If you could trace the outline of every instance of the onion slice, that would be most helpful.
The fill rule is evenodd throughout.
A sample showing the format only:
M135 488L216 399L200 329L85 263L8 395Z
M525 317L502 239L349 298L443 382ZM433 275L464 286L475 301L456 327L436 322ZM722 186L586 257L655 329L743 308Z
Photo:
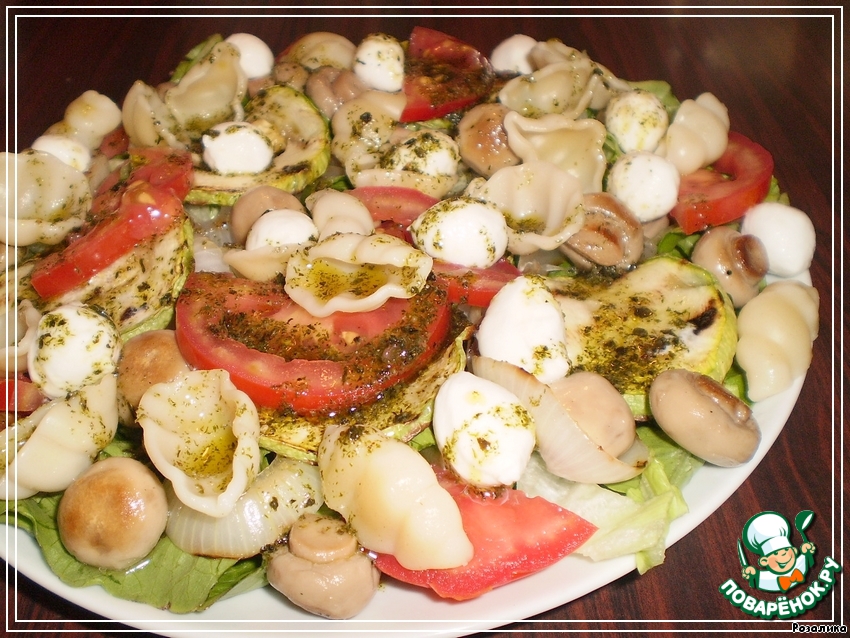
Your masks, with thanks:
M214 517L184 505L176 496L170 483L166 484L169 506L169 517L165 533L177 547L191 554L215 557L240 559L256 555L265 546L280 539L303 513L317 511L323 502L319 469L314 465L278 455L256 478L236 502L232 510L224 517Z
M548 470L555 475L577 482L603 484L624 481L639 475L649 460L649 451L637 436L631 446L618 458L611 455L594 442L578 425L558 399L551 388L517 366L478 355L471 359L474 374L499 384L515 394L530 413L535 423L537 438L537 448Z

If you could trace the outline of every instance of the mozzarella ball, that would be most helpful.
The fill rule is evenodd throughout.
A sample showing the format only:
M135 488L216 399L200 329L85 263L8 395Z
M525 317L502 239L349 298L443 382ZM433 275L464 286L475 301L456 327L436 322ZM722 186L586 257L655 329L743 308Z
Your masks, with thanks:
M489 358L510 363L523 369L534 376L543 383L550 383L567 375L571 367L567 349L565 321L561 308L541 277L528 275L516 278L507 284L494 296L482 320L476 337L480 354Z
M261 216L251 227L246 240L246 249L251 250L265 246L278 246L297 245L315 242L318 237L319 231L311 218L303 212L289 209L279 209L270 211Z
M416 246L431 257L468 267L486 268L491 266L503 256L508 244L508 230L504 215L492 204L468 197L460 197L441 201L421 214L410 227Z
M212 170L224 174L256 174L269 167L274 155L272 144L259 129L247 122L226 122L215 126L201 138L204 146L203 159Z
M91 164L91 152L82 142L63 135L46 134L41 136L34 141L32 145L32 149L48 153L56 157L68 165L82 172L87 171Z
M605 126L624 152L641 151L654 151L666 133L669 121L668 113L657 96L647 91L637 90L619 94L610 100L606 110Z
M119 333L113 322L90 307L76 303L61 306L43 315L38 324L34 345L28 353L28 370L31 378L48 397L55 398L63 397L87 385L94 384L104 376L114 372L121 352L121 341Z
M435 176L455 175L457 170L460 159L459 149L456 142L448 135L438 131L422 130L412 134L409 138L391 148L381 160L381 168L392 170L403 170Z
M536 39L523 34L516 34L503 41L493 49L490 60L494 70L500 73L507 73L530 74L534 69L528 55L537 43Z
M378 33L369 35L363 39L355 51L353 69L358 78L364 82L369 88L389 92L397 92L402 89L404 77L404 62L405 58L403 46L392 36Z
M807 214L797 208L777 202L764 202L754 206L744 215L741 228L742 234L755 236L760 240L766 250L768 261L768 272L779 277L792 277L806 271L810 266L815 252L816 235L813 223Z
M274 63L274 54L265 42L256 36L246 33L234 33L224 40L236 47L240 55L239 65L249 79L265 76L271 73Z
M165 491L157 476L142 463L132 458L113 457L95 463L78 477L65 491L59 504L56 523L64 547L82 563L105 569L123 570L133 566L149 554L159 541L166 527L168 509Z
M435 438L444 458L455 472L465 481L479 488L490 488L514 483L521 477L536 443L534 422L517 397L509 391L495 383L463 371L454 374L443 383L435 397L433 424Z
M669 213L677 202L680 179L680 175L675 166L663 157L644 151L635 151L621 156L614 164L608 178L608 191L626 205L643 224L660 218Z

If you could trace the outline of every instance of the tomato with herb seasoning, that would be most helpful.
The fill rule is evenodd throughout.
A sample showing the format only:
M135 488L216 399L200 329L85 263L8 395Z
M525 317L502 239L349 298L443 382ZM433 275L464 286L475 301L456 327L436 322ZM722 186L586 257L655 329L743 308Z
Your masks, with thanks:
M773 158L767 150L739 133L730 132L726 152L708 169L700 169L681 178L678 202L670 214L687 234L698 232L710 226L722 225L736 220L743 216L749 208L763 200L769 190L774 167Z
M471 493L467 486L453 479L447 471L439 469L435 471L440 483L452 496L459 508L464 529L474 549L474 556L465 566L449 569L410 570L401 566L393 556L379 553L375 564L381 572L403 582L430 588L441 597L458 600L466 600L478 597L495 588L536 572L556 562L571 553L588 539L596 530L595 526L577 515L540 497L529 497L524 492L506 488L504 492L493 497L484 497Z
M504 285L520 276L522 272L504 257L488 268L475 268L463 266L435 259L432 270L437 279L438 284L446 288L449 301L453 303L464 303L477 307L487 307L495 295Z
M411 33L405 63L405 74L403 90L407 99L407 104L400 118L401 122L419 121L442 117L475 103L489 92L495 76L489 60L472 46L454 37L435 30L416 26Z
M189 364L197 368L227 370L236 386L247 394L260 407L293 411L305 415L347 410L377 400L386 389L414 377L449 340L452 314L443 289L430 285L411 299L392 298L374 311L349 313L337 312L323 318L314 317L288 297L278 282L257 282L220 273L193 273L186 282L176 306L176 337L181 351Z
M96 274L132 251L138 246L163 234L185 219L185 214L181 200L171 191L156 187L145 181L137 181L122 191L117 210L101 220L89 231L72 241L61 251L50 254L35 264L31 277L32 286L42 298L56 297L86 283Z

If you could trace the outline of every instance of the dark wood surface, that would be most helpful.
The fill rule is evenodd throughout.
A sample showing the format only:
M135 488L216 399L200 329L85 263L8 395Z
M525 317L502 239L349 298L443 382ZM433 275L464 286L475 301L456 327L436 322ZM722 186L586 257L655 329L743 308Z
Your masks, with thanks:
M460 36L487 53L505 37L522 32L540 39L555 37L583 50L626 80L666 79L681 100L710 90L728 106L732 128L760 142L775 156L775 173L791 201L815 220L818 246L810 274L821 296L819 336L814 345L814 359L798 402L777 442L741 488L700 526L668 550L665 564L639 577L635 572L564 606L504 628L519 636L558 630L591 632L708 631L742 633L790 629L790 622L758 623L732 606L718 593L718 585L731 577L741 578L734 544L749 516L772 509L789 517L806 508L817 514L808 536L817 544L817 559L843 556L846 450L840 434L842 418L839 389L848 371L837 363L845 330L844 309L838 302L843 268L839 255L847 242L841 222L840 184L842 179L839 96L842 86L838 10L677 9L665 10L583 10L568 16L542 17L523 9L508 17L480 17L494 10L421 9L419 16L390 17L402 10L327 9L324 16L296 17L297 9L255 9L248 16L223 18L185 16L193 11L132 9L123 17L97 17L103 10L84 12L82 17L48 17L24 9L11 13L7 27L7 150L23 150L50 125L62 118L65 105L88 88L107 94L120 104L133 81L161 82L185 52L209 34L248 31L261 37L277 52L301 34L321 30L339 32L356 42L371 32L385 32L404 40L414 25L423 25ZM97 638L127 628L96 623L98 616L69 604L22 577L16 584L6 578L7 628L55 636L74 630ZM839 584L832 596L796 620L815 622L841 622L844 591Z

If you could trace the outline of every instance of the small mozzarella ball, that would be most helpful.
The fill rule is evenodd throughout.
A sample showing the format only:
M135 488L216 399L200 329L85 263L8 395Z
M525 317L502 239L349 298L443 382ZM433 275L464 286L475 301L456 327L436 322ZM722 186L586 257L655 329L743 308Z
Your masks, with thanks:
M73 303L58 307L42 316L37 327L35 346L28 352L28 370L31 378L48 397L58 398L97 382L104 376L115 371L121 351L121 338L113 322L93 309L78 303Z
M134 565L147 556L159 541L166 527L168 508L165 490L156 475L142 463L132 458L112 457L95 463L76 479L63 494L57 513L57 525L61 540L66 549L82 563L105 569L124 570Z
M215 126L201 138L204 148L203 159L212 170L224 174L254 174L263 171L270 165L274 155L272 143L268 139L259 129L247 122L226 122Z
M508 239L507 223L502 212L491 203L463 196L442 201L428 209L417 218L410 227L416 246L431 257L468 267L488 268L502 257L507 247Z
M753 207L744 215L740 233L757 237L764 246L768 259L768 272L779 277L792 277L806 271L810 266L815 252L816 235L813 223L807 214L797 208L777 202L764 202Z
M454 374L443 383L435 398L433 424L435 438L445 460L462 479L478 488L490 488L515 483L524 471L536 442L534 423L526 410L514 394L495 383L463 371Z
M48 153L56 157L68 165L82 172L87 171L91 164L91 152L82 142L63 135L46 134L41 136L34 141L32 145L32 149Z
M402 91L404 76L404 62L405 58L403 46L393 37L383 34L370 34L362 41L355 51L353 69L358 78L371 88L379 91L394 92Z
M516 34L503 41L493 49L490 60L494 70L500 73L507 73L530 74L534 69L528 55L537 43L536 39L523 34Z
M274 63L274 54L265 42L256 36L246 33L234 33L224 40L236 47L240 55L239 65L249 79L265 76L271 73Z
M641 151L654 151L666 133L669 121L668 113L657 96L647 91L636 90L620 94L611 99L607 107L605 123L607 128L624 152Z
M437 131L422 130L412 134L409 138L393 147L381 160L381 168L392 170L403 170L435 176L455 175L457 171L460 155L457 143L447 134Z
M246 250L252 250L265 246L281 246L305 244L317 241L319 231L311 218L303 212L289 209L279 209L270 211L261 216L251 227L246 240Z
M632 152L621 156L613 166L608 179L608 191L626 205L642 223L653 221L669 213L677 202L680 179L679 173L675 166L663 157L647 152Z
M495 360L507 362L524 369L543 383L550 383L566 376L571 369L566 340L565 320L561 308L541 277L528 275L515 279L507 284L494 296L482 320L476 337L480 354Z

